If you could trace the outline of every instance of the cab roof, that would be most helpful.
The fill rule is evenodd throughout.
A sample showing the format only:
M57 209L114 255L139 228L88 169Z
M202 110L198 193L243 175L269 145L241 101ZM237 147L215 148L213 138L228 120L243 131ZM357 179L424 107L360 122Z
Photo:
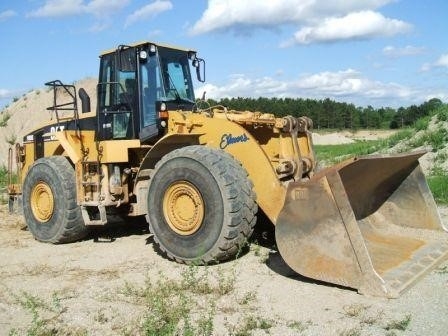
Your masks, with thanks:
M175 46L167 44L159 43L148 41L140 41L134 43L128 44L125 46L134 47L143 46L151 44L153 44L159 47L161 47L189 52L190 51L195 52L195 50L185 48L177 46ZM113 53L118 49L116 48L102 51L99 55L101 56Z

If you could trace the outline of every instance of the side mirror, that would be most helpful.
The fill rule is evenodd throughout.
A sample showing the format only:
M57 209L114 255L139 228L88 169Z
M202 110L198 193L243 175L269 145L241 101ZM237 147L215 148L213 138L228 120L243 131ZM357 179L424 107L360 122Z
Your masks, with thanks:
M193 67L197 68L196 69L196 73L198 81L203 82L205 82L205 63L204 59L199 58L195 58L192 62ZM202 63L202 67L201 65Z

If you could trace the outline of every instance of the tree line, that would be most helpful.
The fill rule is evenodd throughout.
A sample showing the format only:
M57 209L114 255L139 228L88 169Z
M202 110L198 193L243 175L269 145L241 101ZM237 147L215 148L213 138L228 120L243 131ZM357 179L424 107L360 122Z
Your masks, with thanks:
M308 116L313 120L315 129L351 129L351 130L372 128L377 129L396 129L414 125L417 120L423 117L431 115L434 111L444 105L440 99L436 98L431 99L419 105L413 105L396 109L388 107L374 108L372 106L362 107L358 107L351 103L339 102L327 98L322 100L297 98L247 98L239 97L237 98L224 98L218 101L210 99L208 100L211 105L223 105L230 109L240 110L259 111L265 113L271 113L279 117L290 115L297 117L302 116Z

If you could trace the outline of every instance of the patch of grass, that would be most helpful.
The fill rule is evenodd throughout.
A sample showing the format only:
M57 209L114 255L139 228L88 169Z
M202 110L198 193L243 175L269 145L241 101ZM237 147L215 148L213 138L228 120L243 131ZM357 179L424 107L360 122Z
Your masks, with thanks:
M257 241L256 241L251 244L250 249L254 251L254 255L257 257L259 257L259 262L263 264L266 264L269 258L269 250L265 249L263 249Z
M87 330L83 328L74 328L60 323L59 316L66 310L62 306L59 298L56 293L53 293L51 303L47 303L41 298L24 291L19 295L13 295L16 302L24 309L31 314L32 320L25 330L14 328L9 331L9 335L45 336L56 335L63 335L82 336L87 335Z
M267 331L273 327L274 321L258 316L251 315L243 317L243 320L238 323L236 327L230 328L229 335L234 336L247 336L252 335L252 332L256 330L262 330Z
M233 268L231 273L226 275L223 270L222 268L218 268L218 273L217 271L218 279L218 291L217 293L222 296L227 294L234 290L235 286L236 278L235 270Z
M440 204L448 204L448 176L446 175L432 175L427 177L427 179L428 185L433 195L436 202Z
M414 134L414 130L410 128L406 128L396 133L385 139L381 140L380 140L386 148L387 147L392 147L404 140L409 138L410 137Z
M436 162L439 163L443 163L447 161L448 159L448 154L445 152L438 152L437 156L436 157Z
M338 332L338 335L341 336L360 336L361 334L361 329L358 327L354 327L352 328L346 329Z
M354 304L348 305L343 307L344 312L346 316L351 317L358 317L362 315L363 313L370 307L365 305L356 303Z
M441 127L436 130L437 131L431 132L429 132L428 139L429 145L430 143L434 151L437 151L441 149L447 144L448 140L448 132L445 128Z
M415 138L410 142L410 146L415 148L416 147L420 147L426 145L430 145L435 152L436 152L444 147L448 141L448 132L444 127L440 127L435 130L431 131L426 131L422 136Z
M6 167L4 166L0 166L0 188L5 187L7 183L8 171Z
M249 291L243 296L244 297L237 302L241 305L247 305L251 302L255 301L257 297L256 292L254 291Z
M380 151L390 148L394 146L403 140L409 138L415 131L412 129L405 129L396 133L385 139L366 141L357 141L353 143L333 145L315 145L316 154L319 160L331 164L340 162L351 157L371 154Z
M9 119L11 118L11 114L9 112L6 112L2 113L0 120L0 127L6 127L8 124Z
M213 335L213 321L216 310L216 302L220 297L233 291L235 283L235 275L233 271L230 275L224 273L221 268L214 268L213 274L205 267L190 266L183 271L179 280L170 279L160 273L156 282L147 277L144 286L138 287L127 282L120 293L134 302L144 306L145 312L140 319L139 330L146 335Z
M441 267L440 267L435 270L436 273L441 274L448 274L448 265L446 265Z
M372 153L377 150L376 144L379 142L375 141L359 141L352 143L347 144L327 145L315 145L316 155L319 161L323 161L330 164L337 163L354 156L359 155L364 155Z
M394 330L405 331L409 325L411 321L411 315L409 314L408 313L405 317L399 320L393 320L387 323L384 327L385 330Z
M368 315L367 314L361 317L361 323L366 324L371 326L372 325L377 324L381 321L384 316L384 312L381 310L380 310L375 313L376 314Z
M440 121L448 121L448 106L446 105L442 105L444 106L439 107L436 112L437 120Z
M310 326L314 324L309 320L305 322L299 321L292 321L288 322L287 326L292 329L297 330L295 331L301 332L305 331Z
M17 134L12 134L10 135L5 137L5 141L10 145L13 146L17 141Z
M429 123L431 117L430 116L426 116L426 117L421 118L416 121L414 126L416 130L416 131L427 130Z

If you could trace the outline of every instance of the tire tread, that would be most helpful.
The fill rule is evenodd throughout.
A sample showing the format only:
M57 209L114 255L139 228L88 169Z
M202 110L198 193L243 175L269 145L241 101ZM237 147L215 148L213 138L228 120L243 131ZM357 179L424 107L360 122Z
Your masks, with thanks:
M227 260L237 255L246 244L254 229L256 221L256 215L258 208L253 184L250 180L247 172L244 168L233 156L226 152L202 146L188 146L173 151L164 156L156 165L154 175L169 160L182 156L186 156L200 161L213 175L220 189L225 206L224 223L221 234L218 240L211 249L194 261L195 264L209 264ZM166 249L154 234L154 240L162 252L164 252L169 259L182 263L191 264L193 261L176 256Z

